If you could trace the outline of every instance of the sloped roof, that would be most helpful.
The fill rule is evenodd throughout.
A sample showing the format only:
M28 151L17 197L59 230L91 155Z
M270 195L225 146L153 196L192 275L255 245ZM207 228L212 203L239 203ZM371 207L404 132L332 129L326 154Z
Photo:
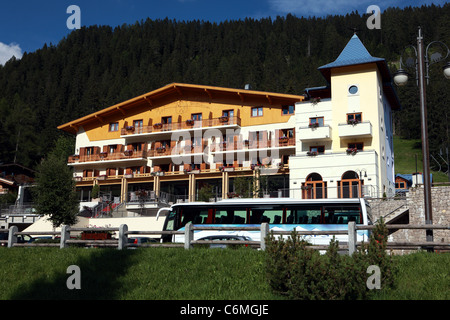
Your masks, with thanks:
M287 94L243 89L239 89L200 85L177 83L172 83L163 87L120 103L114 105L93 113L72 121L59 126L58 129L66 131L70 133L76 134L78 130L78 126L94 121L100 121L104 118L115 114L125 116L127 110L131 109L142 103L150 105L155 101L163 97L173 96L180 100L186 92L194 92L199 95L207 96L211 100L217 100L216 95L226 96L242 103L248 99L258 97L267 100L271 105L274 100L293 103L304 100L304 96L300 95Z
M368 51L357 35L355 33L335 61L320 67L318 69L330 84L331 73L331 69L348 66L366 64L375 63L382 77L384 91L389 99L393 109L400 109L400 103L398 98L392 85L392 78L385 59L383 58L373 57Z
M338 67L353 65L371 63L375 63L385 61L385 59L381 58L372 57L360 40L356 34L352 36L352 37L336 60L326 65L319 67L319 71L320 70L331 68Z

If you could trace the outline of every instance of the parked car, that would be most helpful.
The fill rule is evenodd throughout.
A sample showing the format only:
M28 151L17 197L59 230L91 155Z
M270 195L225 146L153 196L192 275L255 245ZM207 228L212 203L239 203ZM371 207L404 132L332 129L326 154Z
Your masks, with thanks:
M0 240L5 240L7 241L9 236L10 235L6 232L0 232ZM7 243L3 243L2 241L1 246L7 246Z
M230 240L243 241L252 241L251 237L246 236L230 235L211 235L213 236L209 236L203 237L197 240L218 241L226 241ZM241 245L233 245L235 244L230 245L230 244L213 243L208 245L211 248L224 248L240 246ZM248 247L248 243L242 246Z
M130 247L135 247L142 244L151 243L159 243L159 239L147 237L130 237L132 238L128 238L128 243Z

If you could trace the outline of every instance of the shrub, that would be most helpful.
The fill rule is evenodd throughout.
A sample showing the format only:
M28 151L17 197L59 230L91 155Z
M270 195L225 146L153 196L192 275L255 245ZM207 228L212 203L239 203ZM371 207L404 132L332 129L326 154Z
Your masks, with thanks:
M371 292L366 286L368 276L366 272L368 265L379 265L381 272L381 282L383 287L392 287L394 283L394 269L392 261L386 252L387 231L382 221L371 234L370 244L361 246L352 256L338 254L339 243L334 238L330 243L326 254L321 255L318 251L309 248L308 243L300 239L295 231L287 238L275 238L272 232L267 239L266 264L266 273L269 284L274 292L290 299L315 300L325 299L330 300L339 300L362 299L368 298Z

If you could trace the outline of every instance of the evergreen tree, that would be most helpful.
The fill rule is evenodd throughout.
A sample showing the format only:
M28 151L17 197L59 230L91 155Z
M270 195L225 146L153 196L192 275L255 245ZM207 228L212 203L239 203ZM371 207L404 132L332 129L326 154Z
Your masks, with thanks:
M36 185L33 189L35 200L37 213L48 217L54 227L58 227L63 224L68 225L74 225L77 221L77 215L79 211L79 204L75 188L75 182L73 179L73 172L66 163L69 150L72 147L69 140L65 138L60 138L52 151L47 158L43 159L38 167L36 178Z

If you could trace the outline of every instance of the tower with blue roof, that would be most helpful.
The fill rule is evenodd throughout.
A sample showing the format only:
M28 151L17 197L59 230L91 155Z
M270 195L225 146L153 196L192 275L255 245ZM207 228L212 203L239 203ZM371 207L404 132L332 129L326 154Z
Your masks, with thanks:
M296 122L298 142L295 156L290 157L290 188L299 190L294 196L302 198L335 197L342 198L391 195L395 194L393 134L392 111L400 109L400 104L392 83L392 78L385 59L372 56L355 33L335 60L318 68L328 85L305 89L306 101L296 104Z

